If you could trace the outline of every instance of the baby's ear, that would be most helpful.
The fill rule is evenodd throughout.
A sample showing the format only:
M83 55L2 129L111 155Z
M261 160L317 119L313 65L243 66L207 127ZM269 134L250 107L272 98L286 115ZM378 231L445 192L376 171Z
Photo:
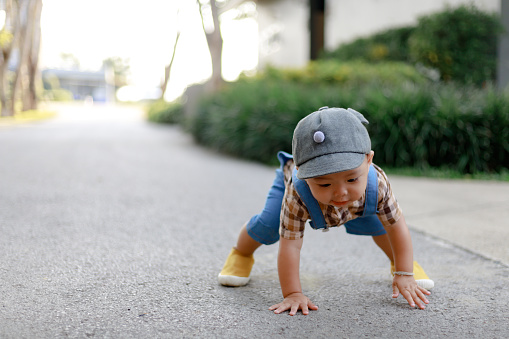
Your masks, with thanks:
M370 164L372 164L373 163L374 151L369 151L371 152L367 154L368 162Z
M351 108L348 108L347 111L348 111L355 115L361 122L362 123L366 125L369 124L368 120L359 112Z

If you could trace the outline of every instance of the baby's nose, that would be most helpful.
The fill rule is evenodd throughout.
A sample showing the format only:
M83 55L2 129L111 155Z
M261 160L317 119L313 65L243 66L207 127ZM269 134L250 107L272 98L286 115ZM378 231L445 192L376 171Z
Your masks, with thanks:
M341 198L346 196L347 194L348 193L346 188L344 187L337 187L335 191L334 192L335 199L337 198Z

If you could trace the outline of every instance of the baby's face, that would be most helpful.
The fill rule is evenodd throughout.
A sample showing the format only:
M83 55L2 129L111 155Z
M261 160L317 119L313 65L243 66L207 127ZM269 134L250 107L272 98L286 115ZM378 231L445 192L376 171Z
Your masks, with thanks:
M365 192L368 178L369 166L371 165L373 157L373 152L365 156L366 157L363 163L358 167L349 171L339 172L323 176L307 179L306 180L315 199L321 203L326 205L330 205L338 207L346 207L350 205L361 198Z

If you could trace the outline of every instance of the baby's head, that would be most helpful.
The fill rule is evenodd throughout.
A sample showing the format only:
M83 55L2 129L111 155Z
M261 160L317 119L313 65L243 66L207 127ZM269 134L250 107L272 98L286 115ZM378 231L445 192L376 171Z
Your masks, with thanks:
M297 125L293 134L292 151L298 171L297 175L299 179L307 179L355 169L365 162L366 156L372 154L370 137L364 125L369 123L362 114L350 108L346 109L322 107L317 111L303 118Z
M370 139L367 130L363 125L368 123L362 114L352 109L330 108L324 107L301 120L294 131L293 142L293 151L294 161L298 169L297 177L306 181L315 199L323 204L339 207L346 207L361 199L365 191L368 179L368 172L373 156Z

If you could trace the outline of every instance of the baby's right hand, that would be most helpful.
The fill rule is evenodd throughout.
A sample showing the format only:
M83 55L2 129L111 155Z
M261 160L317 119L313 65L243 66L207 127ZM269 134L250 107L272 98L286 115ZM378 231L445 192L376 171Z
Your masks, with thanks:
M299 309L301 309L303 315L307 315L309 313L309 309L317 311L318 307L312 303L310 299L306 297L303 293L292 293L285 297L283 302L273 305L268 310L274 310L274 313L278 314L287 310L290 310L290 315L292 316L296 314Z

